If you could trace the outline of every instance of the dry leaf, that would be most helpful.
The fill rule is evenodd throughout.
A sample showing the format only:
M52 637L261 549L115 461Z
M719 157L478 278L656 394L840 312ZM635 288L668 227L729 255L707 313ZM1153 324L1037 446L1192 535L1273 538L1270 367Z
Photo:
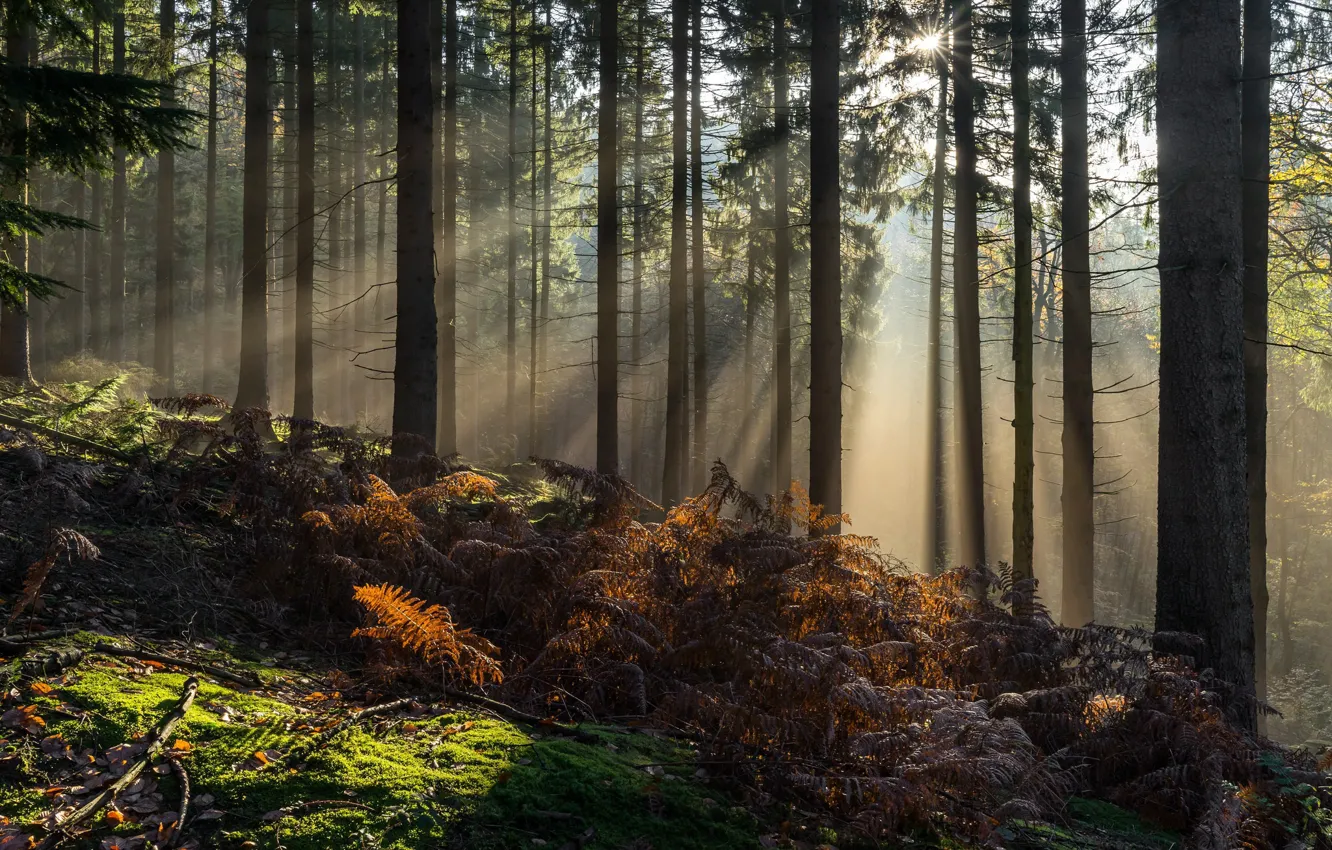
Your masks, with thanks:
M126 817L122 812L114 809L110 809L105 814L105 819L110 823L118 825L125 821Z
M36 681L30 685L31 692L38 695L47 695L53 692L55 688L46 682Z
M173 744L171 749L174 751L183 753L190 752L193 748L190 743L182 739L177 739Z

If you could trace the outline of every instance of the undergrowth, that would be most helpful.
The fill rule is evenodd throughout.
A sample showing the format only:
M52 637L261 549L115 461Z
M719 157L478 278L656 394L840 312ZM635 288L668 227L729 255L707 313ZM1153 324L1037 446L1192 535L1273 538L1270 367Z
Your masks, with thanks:
M356 640L369 661L362 680L381 692L427 693L457 686L563 722L650 726L692 741L708 770L737 784L758 807L789 805L873 842L924 834L1000 844L1028 824L1057 822L1073 795L1113 802L1183 834L1191 847L1332 847L1325 811L1332 789L1312 757L1246 734L1226 720L1227 685L1190 666L1190 638L1097 626L1070 630L1055 625L1029 586L983 569L923 577L882 556L871 538L825 533L833 522L798 489L761 499L742 490L721 464L704 492L663 513L621 479L551 461L534 460L547 485L519 487L456 461L314 422L274 421L258 410L201 417L224 406L220 399L193 397L163 403L154 486L171 494L171 510L214 510L252 529L247 584L326 640ZM375 619L363 623L356 588Z

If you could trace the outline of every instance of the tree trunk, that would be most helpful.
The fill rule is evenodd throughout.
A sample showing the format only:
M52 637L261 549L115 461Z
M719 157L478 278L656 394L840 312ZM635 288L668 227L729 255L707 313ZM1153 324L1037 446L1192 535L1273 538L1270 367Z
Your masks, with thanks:
M519 57L517 37L517 0L510 0L508 32L508 109L507 132L508 165L506 182L508 223L507 240L506 356L505 440L512 440L517 451L517 318L518 304L517 285L518 225L517 192L518 171L517 126L518 69Z
M936 112L935 145L932 181L932 216L927 345L927 412L926 537L924 553L930 572L937 574L947 568L945 525L946 504L942 434L945 414L942 405L941 356L943 256L947 183L948 123L947 113L949 68L948 63L951 5L948 0L942 0L939 29L941 41L935 53L935 68L939 83Z
M694 394L692 459L690 484L692 492L701 492L707 481L707 434L708 402L706 296L705 212L703 178L702 128L703 118L701 98L702 80L702 0L692 0L691 80L691 180L693 213L692 270L693 305L693 386Z
M617 152L618 66L618 0L599 0L600 30L598 149L597 269L597 431L596 442L597 470L605 475L619 472L618 444L619 228Z
M1013 499L1013 576L1018 580L1034 579L1034 453L1032 285L1032 230L1030 126L1031 120L1031 101L1029 75L1030 25L1029 0L1012 0L1011 11L1011 79L1014 113L1013 171L1014 219L1014 293L1013 356L1015 364L1014 403L1014 424L1015 444Z
M672 213L669 293L667 407L663 478L663 501L667 506L680 502L685 488L686 388L688 333L687 223L688 111L688 37L690 0L672 0L672 176L671 207Z
M368 324L367 300L371 296L366 287L366 256L367 244L366 221L366 159L365 125L367 118L365 107L365 37L364 14L358 10L354 19L355 56L353 74L354 143L353 148L353 295L354 303L351 327L353 334L365 332ZM357 361L353 360L349 366L350 390L348 404L353 422L369 422L367 380L360 374ZM353 338L358 357L360 347Z
M30 301L26 292L20 294L20 306L12 306L7 303L0 309L0 377L10 378L21 384L32 383L27 305ZM30 25L19 16L11 5L6 18L6 52L11 66L20 68L30 63L35 47ZM9 105L15 115L17 130L10 154L24 159L27 154L27 132L28 120L25 101L17 100ZM20 270L28 270L28 238L22 235L8 237L6 251L8 261ZM11 198L21 203L27 203L28 187L27 165L25 161L11 186L7 188Z
M773 312L774 430L772 445L773 493L786 493L792 482L792 409L790 283L791 241L789 219L789 150L790 118L788 109L789 77L787 62L785 0L777 0L774 21L774 110L775 132L773 161L774 175L774 298Z
M810 295L811 355L810 402L810 501L831 516L840 514L842 507L842 478L841 473L842 359L840 219L840 154L839 87L840 39L839 0L824 0L813 4L811 15L812 37L810 88L810 204L811 216L810 253L811 291ZM828 533L838 533L837 524Z
M95 229L88 236L89 261L85 267L84 284L88 309L87 350L95 356L104 355L105 338L102 330L105 307L102 283L103 249L102 231L105 225L104 196L104 185L101 173L95 170L90 176L91 202L89 220ZM92 24L92 73L102 74L102 28L100 18L94 16Z
M155 303L153 368L157 374L158 393L168 396L175 395L174 370L174 348L175 294L174 271L175 207L174 200L175 164L173 151L168 148L158 152ZM163 107L174 106L175 66L174 57L176 14L175 0L161 0L159 24L169 87L161 101Z
M314 420L313 344L315 242L314 173L315 169L314 48L313 0L297 0L297 170L299 177L297 198L296 321L295 335L293 416L299 420Z
M1272 25L1270 0L1246 0L1244 7L1244 39L1242 105L1242 183L1244 353L1250 576L1254 615L1255 690L1260 701L1267 698L1267 577L1266 476L1268 289L1268 249L1271 56Z
M533 456L540 455L538 431L538 394L539 390L538 355L538 256L539 250L538 201L539 161L536 149L539 129L538 94L538 78L537 74L539 37L535 3L533 3L530 22L531 54L530 78L531 90L530 113L530 132L531 162L529 204L530 228L529 236L530 246L529 358L528 441L528 453Z
M553 66L554 36L552 26L552 0L545 0L545 26L547 41L543 56L543 87L545 103L544 118L544 154L542 179L544 196L542 238L542 277L538 326L540 335L539 352L539 371L544 372L548 365L550 279L550 263L553 233L551 224L553 204ZM545 446L537 446L538 455L549 450Z
M644 233L644 165L643 161L646 55L646 27L647 5L645 0L637 5L634 77L632 236L633 240L632 275L631 363L630 466L630 480L638 487L645 487L643 470L646 450L643 440L643 431L645 411L645 393L642 357L642 335L643 279L645 268Z
M76 285L77 291L70 294L67 307L71 315L70 329L71 335L71 354L78 356L86 351L86 324L87 288L86 283L90 263L87 254L87 246L92 235L86 231L76 231L71 234L74 238L74 269L73 280L84 282L82 286ZM86 187L84 179L73 180L75 217L88 220Z
M284 227L281 238L281 279L282 305L279 380L273 390L285 408L286 399L294 399L296 350L297 300L296 286L299 249L300 217L297 198L300 177L298 169L299 147L299 105L297 101L297 56L298 26L296 8L285 18L282 39L283 73L283 108L282 139L283 186L282 197Z
M1063 596L1061 619L1065 625L1080 626L1094 619L1094 479L1091 289L1089 244L1090 212L1088 161L1088 122L1086 0L1062 0L1061 29L1063 48L1060 63L1062 122L1061 190L1063 198L1061 224L1063 247L1063 479L1062 500L1063 522Z
M208 51L208 96L205 204L203 292L203 314L201 391L206 394L215 392L217 382L215 373L217 341L216 289L215 272L217 261L216 253L218 110L218 28L222 25L221 0L211 0Z
M975 84L972 71L973 29L971 0L963 0L955 7L954 38L954 72L956 76L954 103L956 154L954 245L954 293L955 431L959 509L959 559L962 565L973 566L985 563L985 511L979 307L977 210L979 188L975 131Z
M393 423L393 436L414 435L433 449L436 432L437 352L432 213L433 119L437 104L431 84L431 40L428 28L420 25L428 19L431 0L400 0L398 24L398 271ZM421 448L404 439L394 442L394 453L416 455Z
M1210 0L1164 6L1158 10L1157 63L1157 108L1160 217L1161 338L1158 527L1157 630L1195 633L1205 642L1197 661L1236 689L1226 708L1235 721L1249 728L1255 727L1253 602L1250 586L1244 407L1242 201L1236 174L1241 173L1240 80L1240 12L1238 0Z
M340 131L343 125L340 97L340 67L338 15L341 0L328 0L328 34L326 83L328 88L326 110L327 119L328 181L328 233L327 325L330 357L326 358L329 366L328 383L330 398L327 406L328 416L345 423L348 412L346 372L349 353L345 328L347 320L345 305L342 228L344 180Z
M458 27L457 0L446 0L444 31L446 63L444 70L443 136L442 249L439 261L441 283L439 311L439 390L437 451L442 455L452 454L458 451L456 406L457 228L458 161L457 156L458 118Z
M268 407L267 249L267 225L270 111L269 96L269 0L250 0L246 18L245 69L245 106L242 253L243 266L241 343L238 389L234 407L238 410Z
M377 348L386 349L377 352L372 362L378 372L383 372L392 365L391 353L380 341L390 312L388 308L389 298L387 231L387 213L389 205L389 182L394 164L388 155L389 145L388 127L393 123L390 107L392 90L390 82L390 64L394 33L391 19L386 16L384 22L379 111L379 177L381 181L377 206L376 252L375 338ZM385 387L392 388L388 381L375 380L373 384L373 407L378 412L385 407Z
M125 221L127 187L126 154L124 148L116 147L113 152L113 172L111 205L109 218L110 238L109 322L107 356L113 363L126 360L126 314ZM113 21L113 72L120 75L126 73L126 41L125 0L117 0Z

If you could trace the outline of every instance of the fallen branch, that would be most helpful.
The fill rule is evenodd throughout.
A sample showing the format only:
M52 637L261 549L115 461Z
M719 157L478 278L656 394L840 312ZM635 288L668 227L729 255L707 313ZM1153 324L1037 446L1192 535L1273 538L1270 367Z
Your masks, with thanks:
M543 718L523 712L504 703L486 697L452 689L445 689L446 695L451 699L486 708L508 720L537 726L553 734L570 737L580 742L593 744L600 743L600 739L595 736L576 727L557 723L549 718Z
M99 643L93 650L99 653L119 657L132 658L149 661L195 671L250 688L265 688L263 681L255 674L235 673L217 666L176 657L163 655L138 649L128 649L107 643Z
M179 845L182 838L191 799L191 787L189 775L182 761L178 758L173 758L168 761L173 772L176 776L181 789L178 815L174 830L167 845L169 847L175 847Z
M102 790L58 825L38 846L38 850L46 850L71 837L71 830L89 819L136 780L166 744L175 728L184 717L196 698L199 687L199 679L192 677L186 681L182 695L176 704L159 723L143 753L129 769L113 783Z
M62 628L58 629L21 635L7 635L0 638L0 649L7 650L21 650L28 644L42 642L68 636L76 633L80 630L76 628Z
M349 727L369 717L389 713L398 709L424 702L412 697L408 697L373 706L357 711L319 733L307 747L294 747L287 757L289 761L299 754L303 756L324 749L337 734Z
M21 418L0 414L0 424L29 431L92 453L104 455L127 463L133 460L132 455L119 449L101 444L45 426L30 422Z
M562 846L559 850L580 850L595 839L597 832L595 827L590 827L579 835Z

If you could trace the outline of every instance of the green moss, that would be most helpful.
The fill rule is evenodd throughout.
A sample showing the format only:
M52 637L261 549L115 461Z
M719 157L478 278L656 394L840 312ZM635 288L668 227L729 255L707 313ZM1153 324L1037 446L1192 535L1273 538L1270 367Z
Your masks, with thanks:
M395 848L449 847L488 848L533 847L537 837L556 847L591 828L597 833L589 848L618 848L640 838L659 848L714 850L758 846L755 820L694 777L693 753L670 742L600 730L597 745L542 734L487 716L462 711L419 720L379 718L345 730L300 765L288 766L279 759L257 767L255 751L285 751L310 731L298 727L317 722L311 709L205 682L175 735L194 746L186 760L195 795L210 794L225 817L195 826L220 847L237 847L248 840L269 848L279 839L287 850L317 850L338 845ZM47 710L63 703L87 712L81 720L45 710L50 730L77 747L102 751L150 730L178 699L187 676L167 671L144 675L99 659L72 671L56 693L35 700ZM0 812L23 822L37 818L47 802L34 780L17 787L7 783L0 795ZM171 776L158 777L168 802L179 792ZM265 820L265 814L300 805L289 817ZM663 764L672 777L650 775L643 767ZM34 740L17 744L29 748L33 765L38 761ZM276 669L270 673L293 680L301 674ZM236 715L229 723L221 718L222 705Z

